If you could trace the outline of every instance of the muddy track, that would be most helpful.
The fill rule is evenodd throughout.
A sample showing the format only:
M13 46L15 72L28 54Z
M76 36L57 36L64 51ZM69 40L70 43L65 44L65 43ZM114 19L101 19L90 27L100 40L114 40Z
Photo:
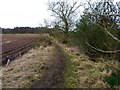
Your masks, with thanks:
M63 82L64 82L63 75L64 70L66 66L66 62L67 58L65 57L64 52L59 48L61 47L56 46L55 56L57 56L53 59L55 59L55 62L53 66L48 70L43 79L34 83L31 88L33 89L36 88L60 88L64 87Z

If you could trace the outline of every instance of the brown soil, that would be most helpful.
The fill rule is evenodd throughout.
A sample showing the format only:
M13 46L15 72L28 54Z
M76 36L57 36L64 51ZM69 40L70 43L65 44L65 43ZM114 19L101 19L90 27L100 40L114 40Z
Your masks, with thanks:
M53 66L48 69L50 70L48 70L43 78L42 80L41 78L41 80L34 83L31 88L60 88L64 87L63 82L64 82L63 75L64 70L66 66L66 62L67 58L65 56L63 51L57 46L56 46L54 55L53 56L51 59L53 59Z
M30 43L34 41L39 38L40 35L38 34L3 34L2 37L2 53L8 52L16 49Z
M2 37L2 53L0 55L2 58L2 65L6 64L8 59L12 61L13 60L19 56L23 54L29 50L33 45L37 40L38 42L38 39L40 35L38 34L3 34Z

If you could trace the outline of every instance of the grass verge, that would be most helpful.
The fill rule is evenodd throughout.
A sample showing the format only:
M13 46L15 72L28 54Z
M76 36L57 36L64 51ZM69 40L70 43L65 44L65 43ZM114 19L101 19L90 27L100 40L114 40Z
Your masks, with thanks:
M67 54L65 55L69 58L67 62L67 67L65 71L64 72L64 86L67 88L77 88L78 86L79 76L75 73L74 73L76 69L77 65L77 63L73 61L72 60L73 57Z
M81 53L79 53L74 50L71 49L75 47L69 47L66 45L62 45L61 43L61 46L65 54L68 59L67 60L67 67L65 71L64 72L64 86L67 88L111 88L111 83L113 84L119 81L116 80L115 82L115 78L110 76L109 74L111 70L113 73L118 71L119 70L118 65L119 62L118 62L114 60L108 61L110 60L105 60L102 58L100 58L96 59L97 62L92 61L85 55ZM115 86L114 87L114 88L118 88L119 86L117 85ZM111 77L110 78L108 78L107 77ZM106 80L106 79L107 78L107 81Z
M76 70L77 64L78 63L72 60L74 57L73 55L69 55L64 49L64 48L59 45L55 45L57 46L57 49L58 47L65 56L66 58L66 67L63 73L63 77L64 81L63 86L66 88L76 88L79 86L77 84L79 80L79 78L78 74L74 73Z

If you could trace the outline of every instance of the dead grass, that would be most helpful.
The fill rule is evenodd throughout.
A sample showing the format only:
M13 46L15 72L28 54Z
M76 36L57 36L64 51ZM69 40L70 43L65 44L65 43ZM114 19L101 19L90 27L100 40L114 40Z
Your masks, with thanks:
M118 61L113 60L109 61L110 60L105 60L102 58L98 58L97 62L92 61L83 53L78 52L75 48L74 50L75 47L69 47L66 45L61 44L61 47L63 47L65 51L69 56L70 57L72 57L69 60L70 64L67 69L65 73L69 74L65 77L65 83L66 87L68 87L73 88L70 86L73 86L75 88L106 88L111 87L105 82L105 78L108 74L109 73L108 70L111 70L117 72L115 71L119 70L118 63L120 64ZM72 69L71 69L71 65L75 67L72 67ZM71 75L69 75L70 74L71 72ZM73 82L75 83L70 83Z
M54 47L53 46L49 46L43 47L45 46L41 46L35 49L31 49L28 53L24 55L20 58L14 61L12 61L8 67L4 67L2 68L3 72L3 78L2 82L3 84L3 88L17 88L30 87L32 83L36 80L38 80L42 78L42 77L49 67L51 63L48 62L52 62L50 60L50 58L52 55L54 51Z
M82 53L75 48L77 47L70 47L66 45L58 43L56 40L51 37L49 38L53 39L54 43L58 44L63 50L65 52L66 56L68 59L67 68L64 73L64 84L66 88L105 88L110 87L104 80L107 75L108 75L108 71L109 69L113 71L115 71L119 69L118 66L119 63L118 62L113 60L111 61L102 59L104 58L100 58L96 60L98 62L94 62L89 59L84 53ZM52 55L52 58L55 57L55 48L52 44L51 46L51 40L46 46L46 42L49 41L47 38L45 43L39 43L37 44L37 48L31 49L27 54L23 55L23 57L18 59L14 61L6 68L4 67L2 68L3 72L3 87L8 88L13 87L11 88L26 87L30 87L33 82L42 78L47 71L56 61L57 60L52 60L51 57ZM47 36L49 37L48 34ZM57 58L59 58L58 56ZM43 40L44 42L44 39ZM41 47L38 47L39 46Z

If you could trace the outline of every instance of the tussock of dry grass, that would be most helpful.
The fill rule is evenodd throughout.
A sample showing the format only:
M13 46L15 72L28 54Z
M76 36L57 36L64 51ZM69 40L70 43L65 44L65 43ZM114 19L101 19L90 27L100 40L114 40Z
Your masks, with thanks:
M104 88L111 87L105 82L105 78L108 74L108 71L106 70L110 70L115 71L119 70L118 65L118 61L110 60L112 61L107 60L109 61L102 59L104 58L98 58L98 60L95 60L98 62L91 61L85 54L79 53L79 51L74 48L76 47L69 47L66 45L62 45L61 43L61 45L64 49L67 54L71 57L70 61L72 66L73 65L75 66L68 72L70 72L73 74L70 76L68 75L68 78L65 79L68 81L64 83L67 84L67 87L71 87L72 86L71 79L69 78L70 77L72 77L76 80L73 80L72 78L72 80L76 82L73 83L75 84L74 87L81 88ZM71 67L71 66L68 66L68 68ZM75 75L76 77L73 76Z
M41 46L35 49L31 49L28 53L24 55L20 58L16 60L11 62L9 66L7 68L5 67L2 68L3 72L3 78L2 82L3 84L3 88L10 88L10 87L14 88L23 87L21 88L26 87L30 87L31 84L36 80L37 80L41 79L45 72L49 67L51 63L48 63L52 61L50 61L50 57L52 56L54 49L54 47L53 46L49 46L45 47L43 46Z

